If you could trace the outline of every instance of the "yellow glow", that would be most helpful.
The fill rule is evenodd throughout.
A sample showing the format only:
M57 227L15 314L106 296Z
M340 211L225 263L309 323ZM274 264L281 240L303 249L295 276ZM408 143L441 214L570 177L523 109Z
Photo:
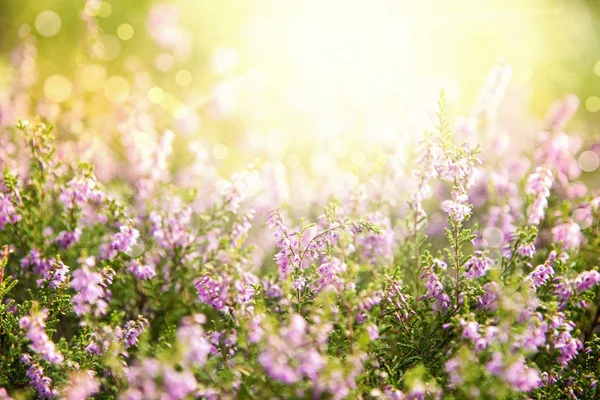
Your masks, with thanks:
M106 72L105 68L99 65L95 64L88 64L81 69L79 77L79 83L85 90L90 91L95 91L100 89L103 87L106 76Z
M366 155L363 151L357 150L356 150L351 153L350 157L353 164L357 167L359 167L363 165L366 161Z
M157 56L155 60L155 64L158 69L162 71L167 71L173 67L175 61L174 58L171 54L167 53L162 53Z
M214 146L212 150L212 154L215 159L219 160L223 160L227 158L229 154L229 149L224 145L219 143Z
M110 3L106 2L102 2L100 5L99 9L97 14L99 17L106 18L110 16L112 12L112 7Z
M105 81L104 88L104 93L107 98L112 101L116 103L120 103L126 100L129 96L130 87L128 81L124 78L120 76L112 76Z
M190 71L183 69L185 70L180 70L176 73L175 78L177 84L181 86L187 86L191 83L192 79L192 75L191 75Z
M178 99L173 95L169 93L165 93L164 98L162 105L168 112L176 118L183 116L187 111L187 107Z
M69 79L61 75L53 75L46 80L44 84L44 95L52 101L57 102L61 102L66 100L70 97L72 85Z
M450 1L428 0L413 2L390 0L357 1L337 0L304 0L300 1L252 0L245 9L213 12L206 2L194 0L179 0L193 35L199 38L208 33L218 36L222 31L229 33L215 39L215 47L211 49L209 63L214 74L234 83L227 86L215 85L211 103L216 103L217 114L237 113L241 118L254 119L258 116L267 125L279 128L286 127L286 135L296 141L313 141L316 136L327 141L328 147L341 137L351 148L355 139L367 142L375 135L394 136L400 130L414 132L430 125L431 112L440 90L444 87L451 108L464 114L470 111L490 70L501 60L514 67L511 85L521 87L531 80L533 71L549 58L552 36L549 26L556 26L556 17L564 17L559 2L539 0L454 0ZM579 11L571 6L568 20L576 21ZM176 77L176 82L184 87L187 80Z
M121 49L120 41L114 36L110 35L102 35L98 40L92 47L92 51L94 55L98 58L103 61L111 61L115 59L119 56Z
M165 93L164 92L161 88L157 87L152 87L148 92L148 100L154 104L160 104L164 101L165 97Z
M61 27L61 18L55 12L50 10L46 10L38 14L35 21L35 25L36 29L42 36L49 37L56 35L60 31Z
M588 98L587 99L585 104L588 111L593 112L598 112L600 109L600 98L596 96L592 96Z
M124 23L126 24L121 24L117 29L117 35L121 40L125 41L129 40L133 37L134 33L134 29L133 28L130 24Z

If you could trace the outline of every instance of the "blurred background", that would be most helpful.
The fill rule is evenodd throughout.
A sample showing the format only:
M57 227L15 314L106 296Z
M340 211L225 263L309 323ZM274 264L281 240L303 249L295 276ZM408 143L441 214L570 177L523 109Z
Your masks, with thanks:
M174 168L185 168L199 158L206 162L201 174L226 176L254 161L279 160L284 171L304 170L307 181L334 168L354 170L366 167L389 142L410 141L413 133L431 127L439 90L444 87L452 115L471 113L490 70L500 62L512 65L512 77L498 115L510 135L537 134L543 117L554 100L573 93L580 98L580 107L570 128L590 140L600 137L600 2L593 0L454 0L450 1L348 0L185 0L162 2L143 0L82 1L62 0L0 0L0 85L3 125L13 124L16 119L38 114L58 125L59 139L93 143L93 157L111 159L131 157L121 144L132 139L134 147L143 148L144 143L156 141L167 128L175 132ZM96 165L106 165L97 173L110 179L119 169L96 159Z

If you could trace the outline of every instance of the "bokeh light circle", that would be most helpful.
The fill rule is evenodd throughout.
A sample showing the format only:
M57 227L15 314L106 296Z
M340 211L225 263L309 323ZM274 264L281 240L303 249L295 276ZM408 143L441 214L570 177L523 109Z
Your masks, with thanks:
M109 17L112 13L112 7L110 3L106 2L102 2L97 12L97 16L102 17L100 18L105 18Z
M139 239L138 239L135 245L131 247L131 248L128 252L128 256L135 258L139 257L144 253L145 249L145 244L143 240Z
M70 97L71 93L72 87L71 81L67 78L61 75L57 74L49 77L44 83L44 95L50 100L58 103L66 100Z
M152 87L148 92L148 98L151 103L156 104L160 104L164 101L165 97L165 93L164 92L161 88L157 87Z
M117 29L117 34L118 38L124 41L130 40L133 37L134 33L134 29L130 24L124 23L126 24L121 24Z
M592 225L592 217L591 213L588 209L584 208L580 208L575 210L572 214L571 218L573 222L577 223L581 229L585 229Z
M46 37L51 37L56 35L60 31L62 23L59 15L53 11L47 10L39 13L35 20L35 27L39 34Z
M586 109L591 112L596 112L600 110L600 98L596 96L592 96L586 99Z
M177 72L175 76L176 83L180 86L187 86L191 83L192 79L192 75L191 75L190 71L183 69Z
M482 236L483 240L485 246L491 248L497 248L501 246L503 242L504 238L503 231L496 227L490 227L485 229Z
M112 61L118 57L121 51L121 47L120 42L115 36L109 35L102 35L98 40L92 47L92 52L94 56L103 61Z
M582 170L587 172L591 172L596 170L600 164L600 158L596 152L592 151L584 151L579 157L578 162L579 160L579 165Z

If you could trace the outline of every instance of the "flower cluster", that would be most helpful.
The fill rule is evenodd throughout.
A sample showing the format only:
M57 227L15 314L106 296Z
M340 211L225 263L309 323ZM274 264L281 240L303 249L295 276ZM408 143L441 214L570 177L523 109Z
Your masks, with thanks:
M23 317L19 321L20 328L26 331L26 337L30 342L30 348L42 358L50 363L59 364L63 362L64 358L60 352L58 352L54 343L45 332L45 321L48 315L48 311L45 309L37 313Z
M4 171L0 185L0 399L57 398L76 400L89 398L154 399L321 398L328 399L599 398L600 320L600 194L585 159L598 157L598 145L564 132L579 103L571 96L553 106L534 149L503 134L498 108L513 70L505 64L495 67L470 115L452 122L441 95L436 126L422 136L395 138L357 151L337 142L316 172L306 167L303 157L285 153L285 164L275 157L223 178L229 147L208 137L190 138L201 120L233 117L232 82L216 82L210 96L189 92L191 104L180 104L175 95L159 89L158 75L177 66L177 83L182 92L190 80L182 66L194 47L178 6L151 5L147 27L157 57L150 71L136 57L126 57L125 68L132 77L128 98L121 99L114 76L106 79L99 108L106 112L106 128L88 114L88 98L97 95L87 78L105 75L113 37L104 34L95 16L109 14L106 1L88 0L83 11L85 71L78 69L68 100L56 101L51 84L44 85L44 99L37 99L34 32L25 25L18 31L23 40L12 59L14 86L0 96L0 162ZM208 80L224 78L236 68L239 54L222 48L211 57ZM348 153L356 167L350 175L335 157ZM242 141L245 153L254 150L252 140ZM278 143L260 149L274 153ZM122 26L118 37L127 36L128 26ZM27 114L33 109L42 116L35 119Z

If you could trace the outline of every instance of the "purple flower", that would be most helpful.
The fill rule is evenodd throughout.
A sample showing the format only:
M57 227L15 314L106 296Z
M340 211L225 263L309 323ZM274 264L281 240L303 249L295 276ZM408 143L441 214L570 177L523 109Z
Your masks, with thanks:
M325 360L321 354L315 349L311 348L304 352L300 356L300 364L298 368L298 373L304 376L313 381L317 379L319 375L320 370L325 366Z
M195 286L198 293L198 298L199 302L209 305L220 311L228 312L229 308L227 305L228 299L228 280L222 277L218 279L214 279L207 275L205 275L196 281Z
M569 331L562 331L558 336L554 342L554 347L560 352L559 361L564 367L578 355L579 351L583 346L580 340L572 337Z
M528 392L540 386L542 382L539 373L536 369L530 368L526 366L525 359L522 357L513 363L504 370L502 376L508 383L512 385L515 390L523 392Z
M367 325L366 329L370 339L373 340L375 340L379 338L379 331L378 327L374 324L371 324Z
M27 331L26 333L26 337L30 342L30 348L41 356L45 360L54 364L60 364L63 362L64 358L57 350L55 345L45 332L45 320L49 312L45 309L37 313L33 313L20 319L19 324L20 328Z
M126 369L125 372L129 384L129 388L122 396L122 398L130 400L141 400L156 397L159 392L158 386L154 381L160 374L163 368L163 365L155 359L142 359L141 361Z
M548 331L548 323L542 323L538 326L532 323L519 337L522 347L527 350L534 351L540 347L546 344L546 334Z
M90 398L95 394L99 392L100 386L98 381L95 377L95 372L91 370L84 371L78 371L72 374L67 387L62 390L62 395L65 400L82 400Z
M408 297L402 292L402 283L398 281L392 281L387 290L385 294L386 299L395 307L395 314L396 318L400 321L404 321L408 319L409 315L416 313L411 308L408 301ZM360 302L359 307L360 309Z
M160 215L158 212L154 211L150 214L151 227L150 232L154 238L162 248L171 250L188 246L194 240L194 236L191 232L190 225L191 227L192 208L183 206L180 199L176 199L172 204L165 216Z
M129 252L136 243L140 235L139 231L131 226L127 225L122 225L119 232L113 235L111 243L111 248L119 252L123 252L125 253Z
M75 313L80 316L84 314L92 313L97 316L106 314L108 307L108 303L105 299L107 295L104 282L103 276L99 273L91 271L86 265L81 268L73 271L73 279L70 285L77 291L76 295L72 298Z
M314 381L319 378L319 373L325 365L325 360L318 350L312 346L307 335L307 322L303 317L297 314L293 314L290 318L289 324L281 329L278 335L270 335L267 339L266 348L259 354L258 361L265 370L266 374L271 378L282 382L286 384L292 384L305 377Z
M59 199L64 205L68 209L79 207L85 203L89 202L100 203L104 198L104 193L97 188L97 183L95 177L80 177L75 177L69 181L59 196Z
M33 272L39 275L45 275L52 267L52 265L57 261L53 258L47 259L42 258L40 252L36 249L32 249L21 261L21 266L24 268L30 267L34 267Z
M580 274L573 282L573 286L578 292L582 292L590 289L594 286L598 285L600 282L600 273L594 269L590 271L585 271Z
M462 222L468 218L471 214L471 206L452 200L445 200L442 204L442 210L447 213L448 213L451 218L456 222Z
M522 244L517 248L517 252L523 257L532 257L535 255L536 251L535 245L532 243L525 243L527 244Z
M299 276L293 280L290 286L293 290L299 290L303 289L306 285L307 282L305 278L301 276Z
M385 295L382 290L376 290L376 291L369 293L365 296L361 298L359 298L358 302L358 306L359 310L364 311L370 311L374 307L380 304L383 299Z
M272 229L281 230L285 229L285 227L283 217L281 213L281 210L277 207L278 208L271 209L269 212L268 216L267 225Z
M259 314L255 314L250 321L248 328L248 338L251 343L256 344L262 339L264 334L264 330L261 325L262 319L263 317Z
M3 230L6 224L15 224L21 220L21 216L17 212L12 200L12 196L0 193L0 230Z
M464 381L463 377L460 370L461 370L462 364L458 357L454 357L445 362L445 370L448 375L450 382L454 385L461 385Z
M463 328L463 331L461 335L461 338L470 340L475 343L481 338L481 336L478 331L479 329L479 325L477 322L473 321L466 322L464 319L461 319L460 324Z
M237 292L236 296L237 302L243 305L250 303L254 297L256 291L255 287L259 282L258 278L254 275L250 273L245 273L243 277L235 282L234 286Z
M382 233L366 232L356 238L357 247L360 251L361 256L369 260L374 265L378 260L392 260L394 252L393 249L395 242L395 234L391 226L390 218L383 216L379 211L368 216L367 219L381 228Z
M141 280L147 280L151 279L156 276L156 271L153 265L143 264L140 259L134 259L129 262L128 271L132 273L132 275Z
M486 363L486 367L487 369L492 375L497 376L501 375L503 371L504 367L503 357L502 353L497 352L493 352L495 353L492 353L492 358Z
M280 286L276 283L273 283L265 279L262 283L265 293L269 298L274 299L283 297L283 291Z
M206 321L206 317L200 313L183 319L181 326L177 329L177 341L178 345L182 350L183 356L186 362L195 366L204 366L211 349L211 345L206 339L201 325Z
M495 311L497 307L498 299L500 295L500 288L497 283L492 281L487 283L483 285L484 293L479 301L479 306L484 309L491 311Z
M128 348L132 346L137 345L139 336L148 328L149 324L147 319L140 315L137 320L131 320L126 323L124 330L120 331L117 336L122 340L125 345L125 348Z
M0 388L0 400L13 400L13 399L7 392L5 388L1 387Z
M570 250L574 250L579 248L581 244L583 239L583 235L578 224L574 222L568 222L556 225L552 230L553 241L562 243L563 250L569 251Z
M541 143L536 154L536 164L543 165L552 170L555 174L556 180L562 190L568 197L572 195L579 196L585 194L585 185L582 194L576 185L571 185L568 181L578 177L581 171L575 156L581 146L581 139L574 136L570 136L563 132L549 133L551 132L542 132Z
M563 309L570 298L573 292L573 291L569 282L565 277L559 276L554 279L555 287L554 294L557 295L559 301L560 309L561 310Z
M528 275L527 279L532 282L533 286L537 288L538 287L546 283L554 274L554 270L552 267L552 263L547 262L544 264L539 265Z
M542 167L538 167L534 173L529 176L526 188L526 193L531 195L533 198L533 202L529 208L528 213L528 223L534 225L538 225L545 216L545 211L544 211L548 204L547 198L549 197L553 179L552 173L549 169Z
M29 368L26 374L26 376L30 379L30 383L39 396L44 399L48 399L56 397L58 394L57 390L51 388L52 379L44 375L44 369L36 363L32 361L30 356L26 355L21 357L22 362L29 365Z
M167 395L165 398L171 400L181 400L192 394L197 388L198 384L194 375L191 371L186 370L179 372L172 368L167 368L164 372L162 378L165 391Z
M59 233L55 239L55 243L62 249L65 250L71 247L71 246L79 241L81 236L82 232L81 228L77 227L73 232L67 231L63 231Z
M433 270L434 269L426 269L421 276L421 279L426 278L425 286L427 290L424 298L434 300L433 305L433 311L437 313L440 309L444 313L449 309L451 302L450 298L445 291L444 285L442 284Z
M242 216L240 222L233 225L231 235L231 246L234 247L241 245L243 239L251 229L252 225L250 221L254 218L256 212L252 209Z
M451 160L443 158L439 158L436 167L437 173L441 179L448 182L452 182L463 181L467 179L473 172L473 164L469 160L465 158L461 158L456 161Z
M346 269L346 265L342 263L339 259L332 257L327 257L324 261L317 269L319 276L319 278L317 282L316 291L320 292L329 287L335 288L337 290L343 290L345 284L342 275Z
M475 279L484 276L491 267L492 265L492 260L487 257L483 252L479 251L475 251L473 256L465 263L465 269L464 275L469 279Z
M48 287L55 289L59 287L61 283L66 282L70 268L61 261L59 260L52 263L51 267L43 273L44 278L37 281L38 284L41 288L48 281Z
M299 375L292 366L288 365L288 358L284 349L284 343L279 340L271 339L270 338L267 349L260 353L258 357L258 361L265 370L265 373L272 379L278 380L285 384L293 384L300 378Z
M548 132L549 131L561 131L571 119L578 109L579 103L579 98L574 95L569 95L563 100L554 101L546 118Z
M555 349L559 350L559 357L558 359L561 365L565 366L576 357L583 345L579 339L572 337L571 333L576 326L573 322L566 319L564 313L558 312L551 320L550 325L552 329L551 340Z

